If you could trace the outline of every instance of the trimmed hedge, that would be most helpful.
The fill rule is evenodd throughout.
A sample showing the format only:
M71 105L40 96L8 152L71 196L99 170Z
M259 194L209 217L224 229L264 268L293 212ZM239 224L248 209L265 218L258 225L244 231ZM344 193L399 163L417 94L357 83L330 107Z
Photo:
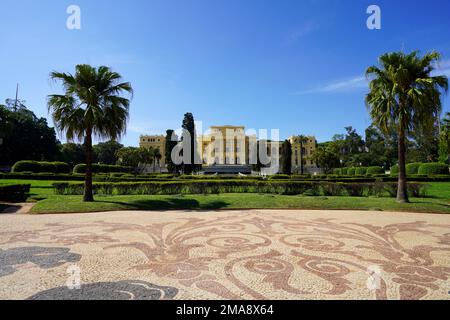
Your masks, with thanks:
M385 174L385 170L381 167L375 166L371 166L373 167L368 167L366 171L366 175L383 175Z
M314 196L324 195L327 196L350 196L354 197L371 196L396 196L397 184L380 182L370 183L348 183L314 182L260 181L247 180L249 181L188 181L166 182L116 183L97 183L93 186L95 194L112 195L168 195L193 194L247 193L279 194L288 195L298 195L302 194ZM56 195L83 195L84 185L80 183L55 183L54 186ZM426 185L418 183L409 183L408 187L412 196L424 196L426 192Z
M419 175L425 175L429 176L434 175L450 175L449 166L445 164L441 163L425 163L420 166L418 172Z
M367 171L367 168L365 167L357 167L355 170L355 175L359 176L363 176L366 175Z
M34 173L70 173L70 168L67 163L59 162L49 162L27 161L17 161L12 168L12 172L15 173L29 172Z
M399 173L399 165L395 165L391 167L390 172L391 175L398 175Z
M354 176L356 173L356 168L352 167L353 168L348 168L347 173L348 176Z
M25 201L27 198L28 194L30 191L31 185L29 184L16 184L12 185L0 185L0 200L5 201Z
M131 173L134 171L132 167L129 167L114 165L96 164L92 164L92 169L93 173ZM74 167L73 172L74 173L80 174L84 174L86 171L86 164L79 164Z
M406 165L406 172L408 176L411 175L417 175L420 167L423 163L410 163Z

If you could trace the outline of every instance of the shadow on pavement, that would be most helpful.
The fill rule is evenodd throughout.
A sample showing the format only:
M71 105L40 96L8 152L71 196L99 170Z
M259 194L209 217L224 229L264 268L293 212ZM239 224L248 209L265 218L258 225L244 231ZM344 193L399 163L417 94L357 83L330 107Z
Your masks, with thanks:
M205 204L200 204L197 200L189 199L175 199L159 200L139 200L131 202L100 201L98 202L117 204L125 207L130 209L143 210L177 210L181 209L192 210L216 210L226 208L229 204L223 201L215 201L209 202Z

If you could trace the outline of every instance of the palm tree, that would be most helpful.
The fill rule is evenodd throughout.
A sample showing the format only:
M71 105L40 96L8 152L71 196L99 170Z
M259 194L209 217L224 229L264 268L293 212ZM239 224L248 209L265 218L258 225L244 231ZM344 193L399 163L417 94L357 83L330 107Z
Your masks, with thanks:
M85 187L83 201L88 202L94 202L92 186L92 141L93 137L104 139L116 140L125 132L129 113L130 100L120 95L126 91L131 97L133 92L130 82L122 82L121 75L104 66L97 68L87 65L77 65L74 76L69 73L53 72L49 75L52 80L61 82L65 91L64 95L49 95L48 100L48 108L51 113L57 129L60 133L65 133L67 140L71 141L75 139L80 141L84 140L86 160Z
M448 90L448 80L446 76L433 76L434 67L441 57L439 53L435 52L426 53L422 58L417 51L408 54L397 52L385 54L379 58L379 67L375 66L369 67L365 73L370 81L370 92L365 99L372 118L376 124L386 132L391 128L398 131L398 150L399 172L397 201L401 203L408 202L406 175L406 161L405 157L406 149L406 133L414 128L429 128L435 125L436 119L442 110L441 93Z

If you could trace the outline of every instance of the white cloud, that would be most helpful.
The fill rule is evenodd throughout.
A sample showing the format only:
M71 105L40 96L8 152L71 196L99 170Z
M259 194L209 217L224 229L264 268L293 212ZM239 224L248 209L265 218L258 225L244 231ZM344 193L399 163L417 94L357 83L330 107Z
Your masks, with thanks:
M295 44L299 39L306 36L318 28L318 25L314 22L309 22L305 24L292 30L288 33L284 39L283 44L287 46Z
M434 75L446 75L444 76L450 77L450 59L448 60L444 60L440 62L436 65L436 70L431 74Z
M322 93L329 93L342 92L351 91L357 89L366 88L368 87L368 83L367 79L363 76L358 76L349 79L339 80L341 81L336 81L311 89L297 92L294 94L299 95L313 94Z

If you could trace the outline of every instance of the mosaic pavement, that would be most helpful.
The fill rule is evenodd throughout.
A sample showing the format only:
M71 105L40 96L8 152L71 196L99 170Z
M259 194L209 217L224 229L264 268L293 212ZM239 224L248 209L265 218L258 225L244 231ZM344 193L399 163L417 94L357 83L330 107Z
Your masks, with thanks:
M450 299L450 215L337 211L254 211L188 212L126 212L60 215L0 215L0 299L332 299ZM72 290L66 286L73 276L73 267L80 271L81 286Z

